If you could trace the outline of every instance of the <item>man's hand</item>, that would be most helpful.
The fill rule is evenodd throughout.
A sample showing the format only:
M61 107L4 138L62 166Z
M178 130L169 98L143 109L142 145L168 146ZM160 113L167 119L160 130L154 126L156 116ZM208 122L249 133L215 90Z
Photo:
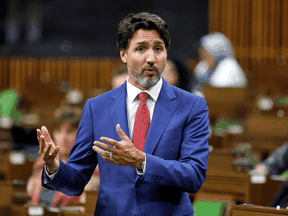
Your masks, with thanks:
M94 141L94 143L93 150L100 154L103 159L107 161L116 165L130 166L138 168L142 167L141 166L141 161L142 163L145 159L145 153L142 153L144 152L138 150L125 133L124 133L119 124L117 124L116 129L116 130L122 141L116 141L112 139L105 137L101 137L100 140L107 143L111 144L112 146L103 143L98 141ZM112 153L112 157L110 160L110 151Z
M37 129L37 137L39 144L39 152L46 165L48 173L51 174L53 174L57 172L60 166L59 157L59 147L55 145L55 144L51 138L51 137L46 127L42 125L41 129Z

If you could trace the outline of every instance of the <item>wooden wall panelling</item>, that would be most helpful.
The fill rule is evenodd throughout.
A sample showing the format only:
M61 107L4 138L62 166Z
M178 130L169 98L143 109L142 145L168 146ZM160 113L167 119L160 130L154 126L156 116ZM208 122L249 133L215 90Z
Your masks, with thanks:
M281 26L282 12L281 7L283 0L276 0L275 3L275 37L274 41L275 45L275 58L277 58L280 54L281 56Z
M268 43L268 37L267 37L269 29L268 22L269 24L269 15L268 17L269 11L269 1L264 1L263 4L263 30L264 34L266 34L267 35L263 37L263 42L262 47L263 45L263 50L262 54L263 58L268 58L269 54Z
M232 35L233 37L232 30L232 26L236 24L237 21L236 16L237 14L234 13L237 11L233 11L234 7L232 6L238 2L234 1L226 0L226 7L227 5L226 13L223 13L227 15L227 19L226 21L227 25L226 30L226 36L229 38L233 38Z
M80 60L77 58L71 58L69 61L69 78L70 88L73 89L80 89Z
M98 83L98 78L97 63L97 59L95 58L89 58L87 64L87 68L86 79L88 83L88 87L87 91L98 88L99 84Z
M288 54L288 39L287 41L288 35L288 12L287 14L288 8L288 1L282 1L282 20L281 30L282 28L281 37L282 40L281 43L282 48L281 53L284 56L286 56L286 60L287 62Z
M217 19L215 18L216 10L217 12L216 8L217 4L215 0L210 0L208 6L208 11L209 17L208 15L209 25L209 32L213 32L215 28Z
M80 81L79 85L80 83L79 89L83 91L87 91L88 90L88 86L89 82L87 78L87 59L81 59L80 63L79 78L80 76L79 83Z
M251 52L251 56L252 58L256 58L256 54L257 38L258 40L257 35L257 16L259 12L257 9L258 7L258 0L254 0L256 1L252 1L252 11L254 11L254 13L252 13L251 21L252 25L251 36L251 48L252 48Z
M57 80L67 80L68 82L68 59L66 58L61 57L57 59Z
M230 10L233 17L233 22L231 18L231 33L232 31L231 38L234 38L233 45L236 58L237 57L243 56L243 49L237 49L236 51L235 47L237 47L242 48L241 43L241 38L239 30L239 28L233 28L232 26L237 25L235 26L240 26L241 20L243 26L243 19L241 19L241 14L238 12L240 12L239 7L240 9L240 2L236 1L229 1L234 4L232 4L232 10Z
M9 74L8 59L6 58L0 58L0 90L3 90L9 88Z
M98 60L99 82L99 88L105 90L103 91L107 91L111 89L111 80L112 74L114 71L118 66L119 65L118 61L119 60L113 59L102 58Z
M244 18L244 24L243 28L239 30L240 32L243 31L245 32L244 41L243 39L244 45L244 62L242 67L247 71L247 68L249 73L250 63L251 44L250 36L251 34L251 24L252 26L251 19L251 15L252 11L251 2L250 0L244 0L244 6L242 11L244 15L243 20ZM238 0L240 1L242 0Z
M269 59L267 60L273 59L273 58L275 55L274 50L275 52L275 25L276 27L277 23L275 23L275 1L267 1L271 4L269 5L270 9L269 26L269 32L268 32L270 36L269 39Z

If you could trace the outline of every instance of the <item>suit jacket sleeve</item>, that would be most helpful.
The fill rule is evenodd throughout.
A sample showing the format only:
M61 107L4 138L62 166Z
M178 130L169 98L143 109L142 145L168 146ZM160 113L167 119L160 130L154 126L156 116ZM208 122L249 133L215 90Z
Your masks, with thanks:
M147 181L155 184L176 187L188 192L195 192L199 190L205 180L208 162L209 149L208 145L209 131L208 127L209 123L208 114L208 108L205 99L201 97L198 97L192 107L182 107L179 109L190 109L187 119L180 133L179 130L169 131L165 133L178 133L181 137L178 159L174 159L170 160L157 155L157 150L156 148L153 154L146 154L146 172L143 181ZM171 145L171 148L178 144L168 135L169 139L163 140L165 135L163 133L162 140L167 147L166 152ZM170 142L174 142L176 143L168 143Z

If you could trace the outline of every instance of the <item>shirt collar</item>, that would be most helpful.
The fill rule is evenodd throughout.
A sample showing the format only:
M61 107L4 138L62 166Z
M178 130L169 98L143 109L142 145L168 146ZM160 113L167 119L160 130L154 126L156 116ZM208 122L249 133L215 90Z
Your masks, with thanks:
M143 91L129 83L128 78L127 79L127 95L128 103L132 103L139 93L140 93ZM143 92L147 92L150 96L156 102L160 93L160 91L162 87L163 82L161 76L161 78L156 85Z

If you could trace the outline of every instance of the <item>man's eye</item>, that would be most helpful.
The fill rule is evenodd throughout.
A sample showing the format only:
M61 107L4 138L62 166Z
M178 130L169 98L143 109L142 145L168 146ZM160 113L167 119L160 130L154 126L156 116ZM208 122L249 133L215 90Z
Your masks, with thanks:
M139 47L138 49L137 47L137 51L143 52L142 51L144 50L143 47Z
M162 47L157 47L154 49L158 52L160 52L162 49Z

